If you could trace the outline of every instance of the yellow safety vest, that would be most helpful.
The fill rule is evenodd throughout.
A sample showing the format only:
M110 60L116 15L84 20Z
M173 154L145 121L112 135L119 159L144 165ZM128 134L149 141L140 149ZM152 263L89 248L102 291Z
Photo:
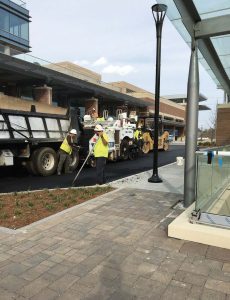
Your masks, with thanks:
M141 131L137 129L134 133L134 138L138 140L144 138L142 136L142 132Z
M105 121L104 117L98 117L96 120L99 122L101 122Z
M105 157L107 158L108 156L108 152L109 148L107 143L107 145L104 145L101 137L98 138L100 139L98 139L94 148L94 156L97 157ZM104 132L103 135L104 138L107 142L108 143L108 137Z
M69 144L67 140L67 139L66 137L60 147L61 150L62 148L62 150L70 155L71 155L72 151L72 148Z

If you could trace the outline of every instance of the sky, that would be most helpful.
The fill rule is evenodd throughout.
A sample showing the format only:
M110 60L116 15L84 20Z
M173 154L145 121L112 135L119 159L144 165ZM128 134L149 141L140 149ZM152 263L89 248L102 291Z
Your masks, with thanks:
M154 0L72 0L65 1L61 0L26 0L27 8L30 12L31 19L30 28L30 37L31 55L53 62L70 61L101 74L103 82L126 81L153 93L155 92L156 33L154 20L151 11L151 5L156 4ZM161 82L160 95L186 94L190 54L189 47L166 17L163 25L162 40L161 69ZM223 103L223 91L217 89L215 84L200 64L200 92L209 99L205 102L214 112L217 103ZM199 128L210 128L212 111L200 111L199 116Z

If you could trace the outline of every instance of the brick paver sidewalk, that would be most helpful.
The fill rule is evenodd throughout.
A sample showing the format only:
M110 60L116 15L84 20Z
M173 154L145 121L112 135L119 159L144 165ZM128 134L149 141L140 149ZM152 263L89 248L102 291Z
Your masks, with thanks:
M13 233L9 231L0 230L0 299L31 299L35 300L66 299L76 300L81 299L101 300L106 299L168 299L172 300L189 299L230 299L230 250L223 249L174 239L167 237L167 226L180 211L172 208L182 197L178 194L125 188L100 197L70 209L66 212Z

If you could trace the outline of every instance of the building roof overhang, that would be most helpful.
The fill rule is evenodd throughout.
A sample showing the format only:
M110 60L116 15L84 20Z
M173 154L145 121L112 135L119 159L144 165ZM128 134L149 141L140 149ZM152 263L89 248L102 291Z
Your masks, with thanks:
M185 94L177 94L173 95L167 95L161 96L172 101L177 100L183 100L187 101L187 95ZM199 102L206 101L208 98L204 95L201 93L199 93Z
M35 63L28 62L23 60L0 53L0 85L7 85L5 84L24 86L41 86L45 84L53 88L53 92L59 93L70 96L77 96L82 98L91 97L99 98L100 100L105 102L114 101L118 103L132 105L141 107L145 107L149 106L149 102L121 93L99 85L76 78L42 66L35 62Z
M228 0L216 1L178 0L157 0L158 3L165 4L168 6L167 14L170 20L187 43L191 45L191 38L194 37L198 42L199 56L199 60L205 68L217 85L222 87L222 88L230 97L230 15L230 3Z

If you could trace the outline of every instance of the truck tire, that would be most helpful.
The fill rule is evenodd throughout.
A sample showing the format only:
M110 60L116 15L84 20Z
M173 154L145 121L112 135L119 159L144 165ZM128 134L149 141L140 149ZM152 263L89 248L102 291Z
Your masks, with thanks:
M28 172L32 175L39 175L34 162L34 158L35 158L37 154L37 150L33 151L33 152L30 158L26 163L26 168Z
M36 154L32 159L32 160L39 175L46 176L48 176L53 174L56 172L58 160L57 157L57 155L54 149L48 147L44 147L37 150L36 149Z
M126 139L122 141L120 147L120 154L122 159L124 160L128 160L129 156L129 141Z
M80 159L79 156L79 152L77 151L73 151L71 155L71 161L69 167L70 171L72 171L76 170L79 164Z
M139 150L137 146L135 147L136 146L132 147L129 149L129 158L130 160L134 160L138 159L139 154Z

